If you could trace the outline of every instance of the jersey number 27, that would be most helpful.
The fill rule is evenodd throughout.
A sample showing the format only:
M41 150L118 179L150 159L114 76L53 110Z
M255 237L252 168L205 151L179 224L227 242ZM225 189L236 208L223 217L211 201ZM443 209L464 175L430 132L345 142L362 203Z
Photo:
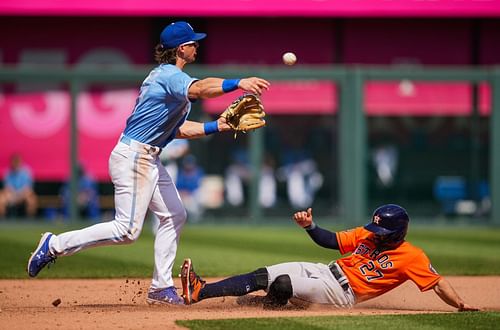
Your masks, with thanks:
M383 278L384 276L382 272L378 269L376 267L372 260L368 262L369 263L364 264L359 267L360 272L365 276L368 281L377 280L375 279Z

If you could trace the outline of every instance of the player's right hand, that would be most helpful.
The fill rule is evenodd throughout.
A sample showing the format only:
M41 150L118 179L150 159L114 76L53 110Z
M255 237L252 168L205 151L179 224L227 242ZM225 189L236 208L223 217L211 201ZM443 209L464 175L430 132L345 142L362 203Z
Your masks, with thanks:
M261 95L263 91L267 91L269 89L270 83L266 80L261 78L255 77L251 77L249 78L244 78L240 80L239 85L238 87L243 90L254 94Z
M312 208L308 208L307 211L302 211L296 212L293 216L293 218L298 225L304 228L309 226L312 225L313 219L312 212Z

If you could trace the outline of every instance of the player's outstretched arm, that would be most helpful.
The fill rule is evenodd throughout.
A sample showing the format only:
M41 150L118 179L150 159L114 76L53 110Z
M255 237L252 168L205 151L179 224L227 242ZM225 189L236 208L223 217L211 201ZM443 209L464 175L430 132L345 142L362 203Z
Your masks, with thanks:
M264 91L269 89L270 83L262 78L254 77L239 79L224 79L211 77L196 81L189 86L188 95L189 99L193 100L196 99L203 99L216 97L235 90L240 89L246 92L253 93L259 95Z
M451 285L446 279L442 278L433 288L436 293L443 301L451 306L456 307L460 311L478 311L479 308L471 306L465 303L459 296Z
M338 240L335 233L315 225L313 221L312 208L308 208L307 211L302 211L296 212L293 216L293 218L297 224L306 230L308 234L314 242L320 246L327 248L339 250Z

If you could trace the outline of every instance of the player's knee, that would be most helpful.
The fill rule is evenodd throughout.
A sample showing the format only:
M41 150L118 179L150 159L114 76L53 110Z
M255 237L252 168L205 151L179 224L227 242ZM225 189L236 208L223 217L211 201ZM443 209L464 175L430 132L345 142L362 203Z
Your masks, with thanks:
M140 229L132 228L130 229L129 229L120 237L122 238L121 243L124 244L131 244L135 242L139 238L141 231Z
M136 242L139 237L141 233L141 229L136 228L132 228L127 231L127 234L124 240L125 245L126 244L130 244Z
M269 280L268 272L266 268L259 268L253 272L254 277L256 285L259 290L262 290L267 289L268 285L268 278Z
M186 209L181 205L183 204L179 204L177 207L173 207L170 212L171 213L156 213L161 226L164 223L170 222L173 223L174 227L181 227L186 223L187 219L187 213Z
M292 297L293 292L291 280L289 276L289 275L284 274L286 275L281 275L276 278L270 286L270 287L269 291L277 294L283 297L287 297L287 299L291 297Z
M282 306L286 305L288 301L293 295L293 290L291 280L289 275L280 275L272 283L269 288L267 297L270 301L270 303L275 305Z
M177 217L176 221L174 222L181 224L181 225L186 223L187 219L187 212L185 208L182 208L175 217Z
M121 244L130 244L134 242L139 238L142 229L134 227L130 228L129 227L129 226L119 221L115 221L116 228L118 235L117 234L118 243Z

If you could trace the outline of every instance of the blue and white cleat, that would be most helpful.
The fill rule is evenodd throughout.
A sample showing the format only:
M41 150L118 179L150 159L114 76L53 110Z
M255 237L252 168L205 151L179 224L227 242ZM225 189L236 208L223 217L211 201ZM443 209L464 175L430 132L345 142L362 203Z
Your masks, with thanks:
M54 263L57 257L51 254L49 250L49 242L53 234L49 232L45 232L42 236L36 249L32 254L28 262L27 270L30 277L36 277L41 270L49 263Z
M184 305L184 301L183 298L179 297L177 294L176 288L173 286L158 290L151 290L148 292L147 303L150 304L161 304L180 305Z

